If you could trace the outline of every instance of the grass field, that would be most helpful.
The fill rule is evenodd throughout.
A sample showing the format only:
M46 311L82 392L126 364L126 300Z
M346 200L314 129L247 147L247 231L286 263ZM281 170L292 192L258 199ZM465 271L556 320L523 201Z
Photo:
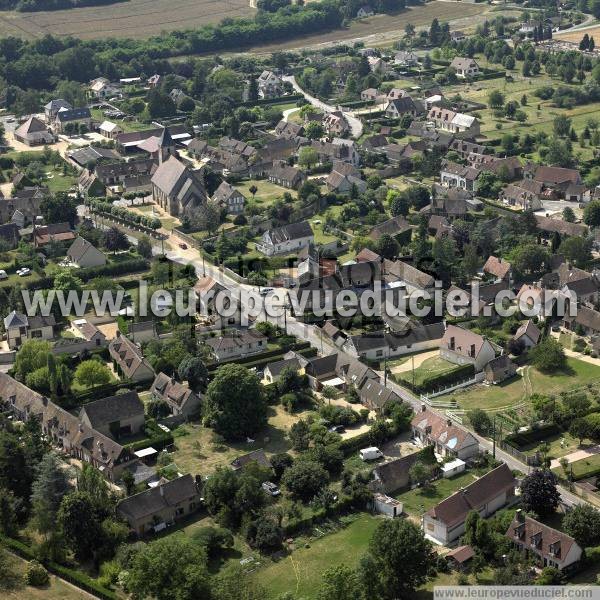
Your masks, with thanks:
M414 381L415 385L420 385L423 383L424 379L433 376L438 376L452 371L458 368L455 364L449 362L437 356L424 360L422 364L414 370ZM395 377L399 379L411 382L413 381L413 374L412 370L407 371L395 374Z
M294 190L289 190L283 187L270 182L266 180L251 180L242 182L234 186L238 190L247 198L248 205L255 204L264 210L273 204L278 200L282 198L285 192L289 192L295 195ZM257 190L256 195L253 197L249 190L251 186L256 186Z
M491 386L484 386L480 385L455 393L451 397L457 401L460 407L466 410L477 408L488 410L507 408L524 401L533 393L539 393L551 395L600 381L600 367L574 358L567 358L568 370L565 372L558 372L549 374L543 373L532 367L528 368L526 379L519 375L506 381L502 384Z
M568 41L572 42L579 43L585 34L587 34L591 37L594 37L595 40L600 38L600 25L596 26L587 28L577 31L567 32L559 32L553 35L553 39Z
M129 0L108 6L101 6L52 11L30 12L0 11L0 36L10 35L28 38L37 38L49 34L57 36L76 36L84 39L112 37L128 37L143 38L159 34L163 31L185 29L210 23L217 23L226 18L248 16L255 13L248 0Z
M600 468L600 455L596 454L571 463L569 466L572 471L574 478L580 478L597 473ZM553 470L564 477L564 471L562 467L558 467Z

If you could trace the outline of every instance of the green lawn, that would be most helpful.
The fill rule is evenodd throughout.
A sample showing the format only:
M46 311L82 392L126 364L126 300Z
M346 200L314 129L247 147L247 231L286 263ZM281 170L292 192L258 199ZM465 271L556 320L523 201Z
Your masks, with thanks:
M473 482L476 478L473 472L469 471L452 478L436 480L429 488L416 488L394 496L403 503L403 508L404 512L412 516L421 516L431 508L461 488L466 486Z
M526 367L525 378L520 374L499 385L487 386L478 385L454 393L451 397L456 400L461 408L468 410L475 408L480 408L487 410L507 408L524 401L533 393L542 393L548 395L556 394L593 383L600 383L600 367L574 358L568 357L567 362L567 370L563 372L543 373L532 367Z
M600 455L596 454L580 460L570 463L569 467L572 471L574 479L579 479L589 475L595 474L600 468ZM562 467L558 467L553 470L563 477L564 475L564 471Z
M237 189L248 199L248 205L256 204L261 208L265 209L274 204L277 200L282 198L285 192L288 192L295 196L294 190L288 190L288 189L265 180L252 180L242 182L234 186ZM258 190L254 198L248 189L254 185Z
M425 360L421 365L414 370L414 381L415 385L421 385L425 379L447 373L460 367L443 359L438 356L434 356ZM402 372L395 375L396 378L406 381L413 381L413 372L411 369L410 371Z
M366 551L370 539L381 518L366 514L362 514L342 530L308 542L308 546L297 549L288 556L257 571L254 576L255 580L267 590L267 599L273 600L288 591L293 592L297 598L314 599L321 584L321 575L328 568L342 564L352 567L356 565L361 555Z

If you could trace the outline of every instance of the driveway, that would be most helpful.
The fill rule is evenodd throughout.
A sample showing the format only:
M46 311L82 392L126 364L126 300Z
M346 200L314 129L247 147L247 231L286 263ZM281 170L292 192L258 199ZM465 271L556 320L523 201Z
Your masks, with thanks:
M600 454L600 444L592 447L584 449L578 450L574 452L563 457L567 460L569 464L595 455ZM552 459L550 467L555 468L560 466L560 463L559 459Z
M304 97L309 103L327 113L333 112L339 110L339 108L328 104L311 95L302 89L296 81L293 75L283 76L283 80L291 83L295 91L303 95ZM344 111L343 113L350 127L352 134L352 138L359 139L363 132L363 125L360 119L354 116L354 113Z
M425 352L409 358L403 363L399 365L392 368L391 372L395 374L410 371L412 370L414 363L414 368L416 369L421 366L424 361L430 358L434 357L439 356L439 350L437 349L431 351Z

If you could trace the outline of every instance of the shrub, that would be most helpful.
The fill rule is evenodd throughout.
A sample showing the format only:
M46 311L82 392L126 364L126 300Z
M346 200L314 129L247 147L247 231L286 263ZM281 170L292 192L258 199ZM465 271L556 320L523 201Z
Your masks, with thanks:
M48 572L38 561L34 560L29 563L25 576L25 580L28 585L36 587L41 587L47 585L49 581L49 577Z

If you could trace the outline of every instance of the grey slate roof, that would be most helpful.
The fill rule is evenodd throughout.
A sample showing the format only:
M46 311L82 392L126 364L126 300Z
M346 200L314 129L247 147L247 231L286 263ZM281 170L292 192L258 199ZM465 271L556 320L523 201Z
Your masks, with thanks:
M119 420L125 419L144 414L144 406L135 390L134 391L97 400L84 405L81 409L81 415L86 414L93 428L99 428L111 422Z

